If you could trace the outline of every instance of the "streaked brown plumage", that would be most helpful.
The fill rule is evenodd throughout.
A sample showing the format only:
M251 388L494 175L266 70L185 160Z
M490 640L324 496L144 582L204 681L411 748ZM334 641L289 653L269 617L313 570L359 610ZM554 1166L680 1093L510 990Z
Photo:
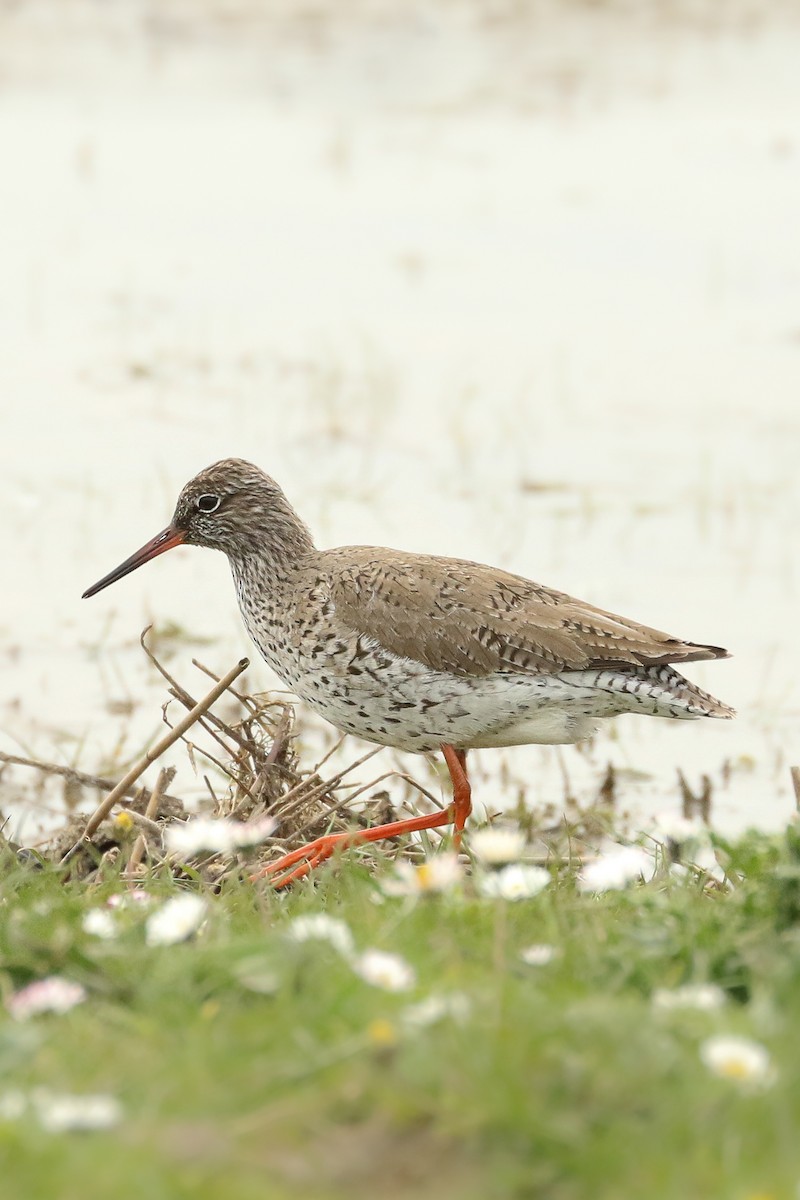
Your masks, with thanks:
M172 546L186 542L222 550L229 557L245 626L267 662L296 693L341 730L414 752L443 748L454 783L453 810L346 836L359 841L453 821L461 830L470 808L465 752L473 747L579 741L593 731L599 719L628 711L677 718L733 716L733 710L684 679L671 664L728 656L722 648L682 640L499 569L468 561L362 546L319 551L278 485L251 463L229 458L204 470L182 489L170 527L84 594L91 595ZM276 869L296 867L279 882L300 876L332 851L336 839L327 838L281 861Z
M329 552L326 559L335 572L331 588L335 609L341 622L376 640L392 653L417 658L436 670L462 672L483 676L502 669L551 673L619 665L648 666L728 656L721 648L684 642L659 631L615 615L527 579L471 561L354 547L342 551L340 563L333 557L341 552ZM419 613L429 614L433 619L420 624Z

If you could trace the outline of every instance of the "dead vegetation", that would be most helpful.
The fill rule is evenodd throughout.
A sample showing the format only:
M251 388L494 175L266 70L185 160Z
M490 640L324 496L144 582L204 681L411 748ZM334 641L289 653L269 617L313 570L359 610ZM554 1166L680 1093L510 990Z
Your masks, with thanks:
M323 770L345 739L340 739L310 770L302 768L298 756L293 705L269 694L251 695L233 686L248 664L245 658L221 678L196 659L192 664L215 683L209 692L198 700L167 669L147 644L147 629L140 638L143 649L168 686L169 699L161 711L169 731L116 782L61 765L18 756L0 754L0 763L30 767L46 774L62 776L67 787L108 792L87 821L85 815L72 815L56 834L34 849L11 847L24 862L62 864L67 877L90 881L106 866L122 860L122 872L132 881L168 862L173 871L195 873L208 882L218 882L231 871L253 871L325 833L360 829L399 817L383 784L392 777L401 779L427 803L438 807L440 800L410 777L394 770L384 771L367 781L351 782L351 776L383 749L377 746L327 777ZM191 816L183 800L170 792L175 768L162 768L152 790L139 784L139 779L177 740L182 742L196 774L204 779L211 804L206 814L253 824L268 816L275 820L275 836L266 838L259 847L235 856L205 853L188 861L178 861L164 849L165 827ZM241 715L235 720L223 718L212 706L224 695L234 699ZM228 784L222 792L203 771L203 762L211 762ZM178 722L172 722L167 707L176 700L186 712ZM201 746L198 731L205 735Z
M221 677L193 658L192 664L214 684L199 700L167 670L147 641L147 629L141 636L142 648L167 685L168 699L161 708L167 731L117 782L62 765L0 753L0 765L23 766L63 778L71 795L91 789L107 793L90 817L73 812L47 841L29 849L6 843L22 863L62 865L66 878L92 882L113 865L133 884L156 868L218 884L229 874L251 874L323 834L363 829L407 815L410 800L414 809L441 807L442 800L409 775L395 769L385 770L364 781L361 768L384 749L377 746L328 775L343 737L308 770L299 761L293 704L268 694L252 695L234 686L248 664L246 658ZM592 804L578 804L562 763L564 793L560 803L534 810L521 796L517 808L507 813L528 836L529 862L577 864L591 859L604 839L624 832L628 820L619 805L617 776L611 763L607 766ZM182 743L196 776L204 781L210 801L203 814L255 825L269 817L274 821L274 834L236 854L203 852L183 858L170 853L164 842L165 828L196 814L196 804L191 807L171 791L176 769L163 766L152 789L140 784L141 777L176 741ZM694 795L681 773L678 780L684 815L711 824L711 781L704 775L699 795ZM418 858L422 851L419 842L406 840L358 846L365 857L399 853ZM220 716L218 701L224 697L235 702L236 718ZM227 786L214 785L203 766L210 762ZM186 711L178 721L169 716L173 701ZM400 789L386 786L390 780L404 785L398 802L391 799Z

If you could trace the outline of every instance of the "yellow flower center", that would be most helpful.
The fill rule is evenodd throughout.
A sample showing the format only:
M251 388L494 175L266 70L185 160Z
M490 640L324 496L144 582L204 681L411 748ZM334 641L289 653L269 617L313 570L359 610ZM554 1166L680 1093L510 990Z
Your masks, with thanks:
M381 1048L391 1047L397 1044L398 1040L397 1030L390 1020L383 1018L376 1018L371 1021L367 1027L367 1038L372 1045Z
M720 1073L724 1076L728 1078L739 1080L747 1079L751 1077L753 1073L752 1067L742 1058L730 1058L720 1065Z
M430 890L434 885L434 879L433 872L429 864L425 863L417 867L416 872L417 883L421 891Z

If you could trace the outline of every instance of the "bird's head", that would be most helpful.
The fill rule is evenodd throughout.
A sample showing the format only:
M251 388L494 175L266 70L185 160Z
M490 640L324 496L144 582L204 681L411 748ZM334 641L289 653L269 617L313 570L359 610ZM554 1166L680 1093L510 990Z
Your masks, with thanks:
M313 547L307 529L292 508L277 483L254 465L241 459L229 458L216 463L205 469L186 484L179 495L171 523L137 551L83 594L84 598L90 597L157 556L178 545L187 544L222 550L232 560L240 560L264 545L285 544L286 548L299 554Z

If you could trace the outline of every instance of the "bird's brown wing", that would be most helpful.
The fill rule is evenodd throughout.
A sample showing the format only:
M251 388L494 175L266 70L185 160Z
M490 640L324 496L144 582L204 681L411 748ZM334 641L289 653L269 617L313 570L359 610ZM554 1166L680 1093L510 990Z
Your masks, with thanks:
M600 609L572 597L495 568L463 560L376 550L369 547L349 547L323 555L330 570L331 595L337 618L348 628L379 643L393 654L414 659L434 669L463 674L484 675L497 671L556 673L566 669L592 669L618 665L647 666L729 656L723 648L687 642Z

